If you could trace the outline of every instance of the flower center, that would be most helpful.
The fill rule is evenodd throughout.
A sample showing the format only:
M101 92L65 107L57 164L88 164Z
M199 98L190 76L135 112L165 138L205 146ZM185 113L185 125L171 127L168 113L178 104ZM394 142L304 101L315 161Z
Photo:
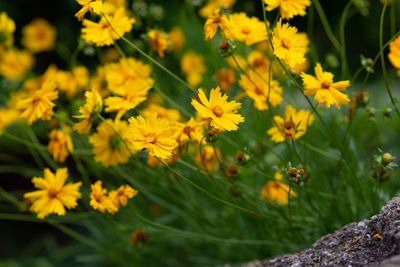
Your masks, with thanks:
M145 137L147 138L145 139L147 143L155 144L157 141L157 135L155 133L151 133Z
M290 40L284 37L284 38L281 39L281 43L282 47L286 48L287 49L291 48L290 47Z
M117 149L121 146L122 140L118 137L120 136L116 136L112 137L110 144L110 147L113 149Z
M321 84L322 89L329 89L331 85L331 82L325 80L325 82L324 80Z
M287 121L285 121L284 124L284 128L288 130L294 128L295 126L294 122L291 120Z
M52 188L48 190L48 194L49 198L56 198L60 190Z
M185 134L190 135L191 129L191 127L190 126L186 126L183 131Z
M222 107L218 105L214 106L216 107L213 107L212 111L215 116L220 117L222 116L224 112Z
M244 28L240 31L244 34L247 35L250 33L250 29L246 28Z

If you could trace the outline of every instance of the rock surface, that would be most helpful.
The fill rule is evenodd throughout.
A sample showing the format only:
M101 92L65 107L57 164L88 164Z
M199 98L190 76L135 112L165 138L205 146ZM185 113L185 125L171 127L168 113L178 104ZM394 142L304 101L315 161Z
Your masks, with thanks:
M334 233L324 236L314 243L311 248L306 249L298 253L285 255L276 257L263 261L257 261L244 264L245 267L288 266L298 267L307 266L369 266L400 267L400 198L393 198L387 205L383 207L378 215L374 215L368 220L364 220L357 223L350 223Z

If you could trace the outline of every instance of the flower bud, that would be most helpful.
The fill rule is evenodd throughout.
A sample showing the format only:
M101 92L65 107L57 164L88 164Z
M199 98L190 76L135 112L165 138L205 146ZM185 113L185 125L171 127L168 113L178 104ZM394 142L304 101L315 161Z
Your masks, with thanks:
M235 45L232 41L228 40L224 40L220 45L219 49L222 56L224 57L228 57L234 54L235 50L236 50L236 46Z
M226 177L229 182L235 181L238 177L239 176L239 172L238 168L234 165L233 164L229 164L226 169L225 172Z
M217 129L213 127L210 129L209 130L207 134L207 142L212 143L216 141L217 141L218 137L219 137L220 131Z
M383 153L381 157L382 158L382 162L386 165L392 162L393 160L393 156L389 153Z
M384 116L390 118L392 117L392 108L386 108L383 113Z
M239 152L235 157L235 160L241 165L246 165L249 160L250 160L250 156L247 154L243 152Z

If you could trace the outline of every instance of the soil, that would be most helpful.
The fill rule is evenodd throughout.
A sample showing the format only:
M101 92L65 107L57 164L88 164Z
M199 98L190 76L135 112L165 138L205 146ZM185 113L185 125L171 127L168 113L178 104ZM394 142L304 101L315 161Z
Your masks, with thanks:
M243 265L244 267L289 266L297 267L308 266L346 266L350 267L361 266L371 266L400 267L400 198L393 198L387 205L383 207L378 215L372 216L369 220L365 220L348 224L341 229L331 234L324 236L317 241L309 248L297 253L284 255L261 261L255 261Z

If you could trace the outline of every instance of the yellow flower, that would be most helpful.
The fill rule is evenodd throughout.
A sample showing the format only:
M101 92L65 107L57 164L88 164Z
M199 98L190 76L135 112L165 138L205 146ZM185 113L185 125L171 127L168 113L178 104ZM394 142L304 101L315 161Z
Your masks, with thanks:
M17 105L17 109L21 110L20 118L26 119L29 125L30 125L38 119L46 120L50 120L53 114L53 109L55 105L52 101L56 100L58 97L58 91L56 91L55 84L52 80L48 80L43 83L42 87L38 90L34 91L31 95L24 99L20 101Z
M97 91L100 95L101 97L105 97L109 95L111 93L110 92L107 86L106 75L105 67L103 66L98 66L97 69L96 74L91 78L90 83L90 88L92 88L92 90Z
M208 18L204 26L205 37L206 41L212 39L215 35L217 31L218 27L220 27L222 31L223 29L224 31L227 26L227 19L226 15L222 14L220 14L220 9L215 9L211 15Z
M339 92L344 90L351 85L349 80L333 83L333 74L329 72L324 72L320 64L318 62L315 68L315 73L316 77L304 73L300 74L303 81L304 88L306 89L304 92L305 95L315 95L314 100L319 103L324 103L326 108L329 108L333 104L340 109L339 105L347 104L350 100L346 94Z
M88 12L92 12L96 14L100 15L102 11L102 0L76 0L82 7L75 15L75 16L78 20L82 20L86 13Z
M116 190L110 191L109 194L110 198L112 199L119 204L125 207L127 205L128 199L130 199L137 195L138 193L139 192L128 185L124 185L126 186L121 186Z
M151 47L154 50L158 53L160 57L164 57L164 52L168 47L168 37L165 33L152 29L154 30L150 30L147 35L148 35Z
M244 122L244 118L240 114L236 114L238 109L241 107L241 103L237 103L236 101L227 102L228 96L222 94L219 87L211 90L210 96L210 100L208 100L204 93L203 89L199 89L198 99L193 99L191 103L199 113L202 117L207 118L211 120L211 125L219 129L224 129L229 131L233 130L237 130L238 126L237 126L240 122Z
M268 73L264 74L255 73L254 71L247 71L248 77L242 74L239 83L240 87L245 90L247 95L254 100L254 105L257 109L262 110L268 110L268 101L274 107L281 104L282 100L282 89L277 81L271 79L268 83ZM265 79L261 78L264 77Z
M12 49L0 53L0 74L8 79L21 80L23 79L27 71L33 67L34 63L34 59L30 53L26 51L21 51L16 49Z
M106 78L108 87L111 92L115 92L117 93L122 91L127 90L136 82L141 79L144 79L148 83L152 85L154 81L149 77L151 73L151 69L149 65L145 64L140 61L133 58L123 58L117 63L111 63L106 65L105 68Z
M72 70L72 74L78 88L84 88L88 85L89 81L89 73L85 66L77 66Z
M0 136L2 132L7 126L8 126L12 124L17 120L19 116L19 112L18 111L14 109L0 108Z
M245 13L241 12L242 13L236 13L229 15L226 29L224 32L227 38L231 39L245 42L248 46L262 41L267 40L268 36L266 28L264 22L261 22L258 18L254 17L249 18Z
M93 209L97 210L103 213L107 212L111 214L115 214L119 209L119 205L118 202L113 201L113 199L108 196L107 195L107 189L103 188L102 187L102 181L98 180L93 184L91 186L90 201L90 205L91 205Z
M129 140L137 150L146 148L149 152L149 154L157 157L162 159L166 159L172 157L172 152L177 146L175 130L167 119L157 117L157 113L154 113L146 118L139 116L135 118L131 117L129 120L129 132L128 136Z
M265 4L267 5L266 9L267 11L271 11L277 8L278 7L280 7L280 13L282 18L285 19L290 19L297 15L303 16L306 15L306 8L311 4L310 0L264 0Z
M390 52L389 51L388 57L393 66L399 70L398 73L399 77L400 75L400 36L399 36L389 44L389 48Z
M190 120L185 123L177 123L176 126L177 136L177 140L179 144L180 147L184 146L189 140L193 140L197 143L201 143L200 142L203 137L203 122L201 122L197 121L192 118L190 118Z
M181 120L181 116L178 110L174 109L168 109L160 105L152 103L141 112L144 117L148 117L152 115L150 114L157 113L157 118L164 118L168 120L172 123L176 122Z
M10 18L8 17L7 13L3 12L1 12L0 15L0 35L1 37L0 42L0 46L1 48L1 43L5 44L6 46L10 46L12 45L14 41L13 34L15 30L15 25L14 21Z
M286 140L297 139L305 134L308 126L312 124L314 120L314 116L312 115L310 111L304 110L300 110L297 112L293 107L289 105L285 111L285 118L278 116L274 116L273 121L274 119L274 126L267 131L268 134L271 135L271 140L277 143L282 142Z
M199 12L200 16L204 17L205 18L209 17L215 9L219 9L224 8L222 9L227 9L233 6L236 1L237 0L210 0L205 6L201 8Z
M93 90L91 91L87 91L85 94L86 99L86 103L78 109L81 114L81 115L74 115L75 118L84 119L73 126L73 129L77 131L79 133L87 133L90 131L92 124L94 120L101 111L102 109L103 101L101 97L97 91Z
M129 87L128 86L122 89L117 90L113 90L113 92L121 96L110 96L105 99L105 103L106 107L105 111L108 112L118 111L118 118L122 116L125 112L131 109L134 109L137 105L146 100L147 96L147 92L152 88L152 83L149 83L147 80L141 79L131 83Z
M179 27L175 27L169 32L168 36L168 40L170 44L169 47L170 50L178 51L181 50L185 42L185 38L180 28Z
M305 33L297 33L297 28L291 26L287 23L282 24L282 20L279 20L273 32L272 42L274 49L274 55L285 62L289 67L293 67L304 62L305 60L305 54L307 53L309 41Z
M75 183L69 183L64 185L66 180L68 177L68 172L67 168L57 169L55 174L46 168L44 171L44 178L38 177L33 177L32 182L39 190L24 194L24 197L28 199L32 203L31 210L37 213L38 218L42 219L50 214L65 215L65 208L70 209L77 207L77 201L81 196L79 189L82 183L81 182Z
M114 15L107 18L113 28L107 22L103 16L98 23L85 19L82 24L83 24L84 28L82 28L82 38L87 41L93 42L98 46L107 46L113 44L115 40L117 40L127 32L131 31L132 25L136 20L133 18L129 18L126 16L124 8L119 8ZM119 35L117 35L113 30L114 29Z
M218 83L222 90L226 92L226 91L230 89L235 82L235 73L233 70L229 69L220 69L216 74L217 79Z
M203 146L200 154L200 151L196 154L195 159L198 166L201 170L207 169L205 170L212 172L216 172L218 167L218 161L216 157L216 154L220 160L221 154L218 148L216 148L216 153L215 152L213 147L209 145L204 145L206 146Z
M194 87L200 84L203 80L203 79L202 75L205 73L206 69L204 63L204 58L200 55L192 51L185 53L181 61L181 66L182 72L186 75L188 83L192 86Z
M100 162L106 167L111 166L115 166L121 163L126 163L129 159L132 149L129 145L129 151L126 146L127 144L128 126L126 122L117 120L116 121L108 120L106 122L102 122L97 128L97 132L89 137L89 142L94 146L93 151L95 155L94 159L98 162ZM118 134L117 136L116 131Z
M62 130L64 131L54 129L50 133L50 140L48 145L48 149L49 153L53 156L53 159L57 162L65 162L65 159L68 157L69 153L73 152L73 145L72 140L69 134L69 129Z
M242 69L246 69L248 66L246 59L241 56L237 55L235 58L238 64ZM234 61L232 57L229 57L225 59L227 63L231 68L236 70L240 70L237 65L235 61Z
M44 51L48 51L53 49L56 36L56 29L45 20L40 18L36 19L29 24L22 28L22 32L23 36L21 42L26 48L34 53L36 53Z
M262 188L260 198L264 200L270 200L275 202L281 205L286 205L288 202L289 186L286 184L280 181L282 179L282 175L276 171L275 176L275 181L270 181ZM295 192L291 190L290 195L290 197L295 197L296 193Z

